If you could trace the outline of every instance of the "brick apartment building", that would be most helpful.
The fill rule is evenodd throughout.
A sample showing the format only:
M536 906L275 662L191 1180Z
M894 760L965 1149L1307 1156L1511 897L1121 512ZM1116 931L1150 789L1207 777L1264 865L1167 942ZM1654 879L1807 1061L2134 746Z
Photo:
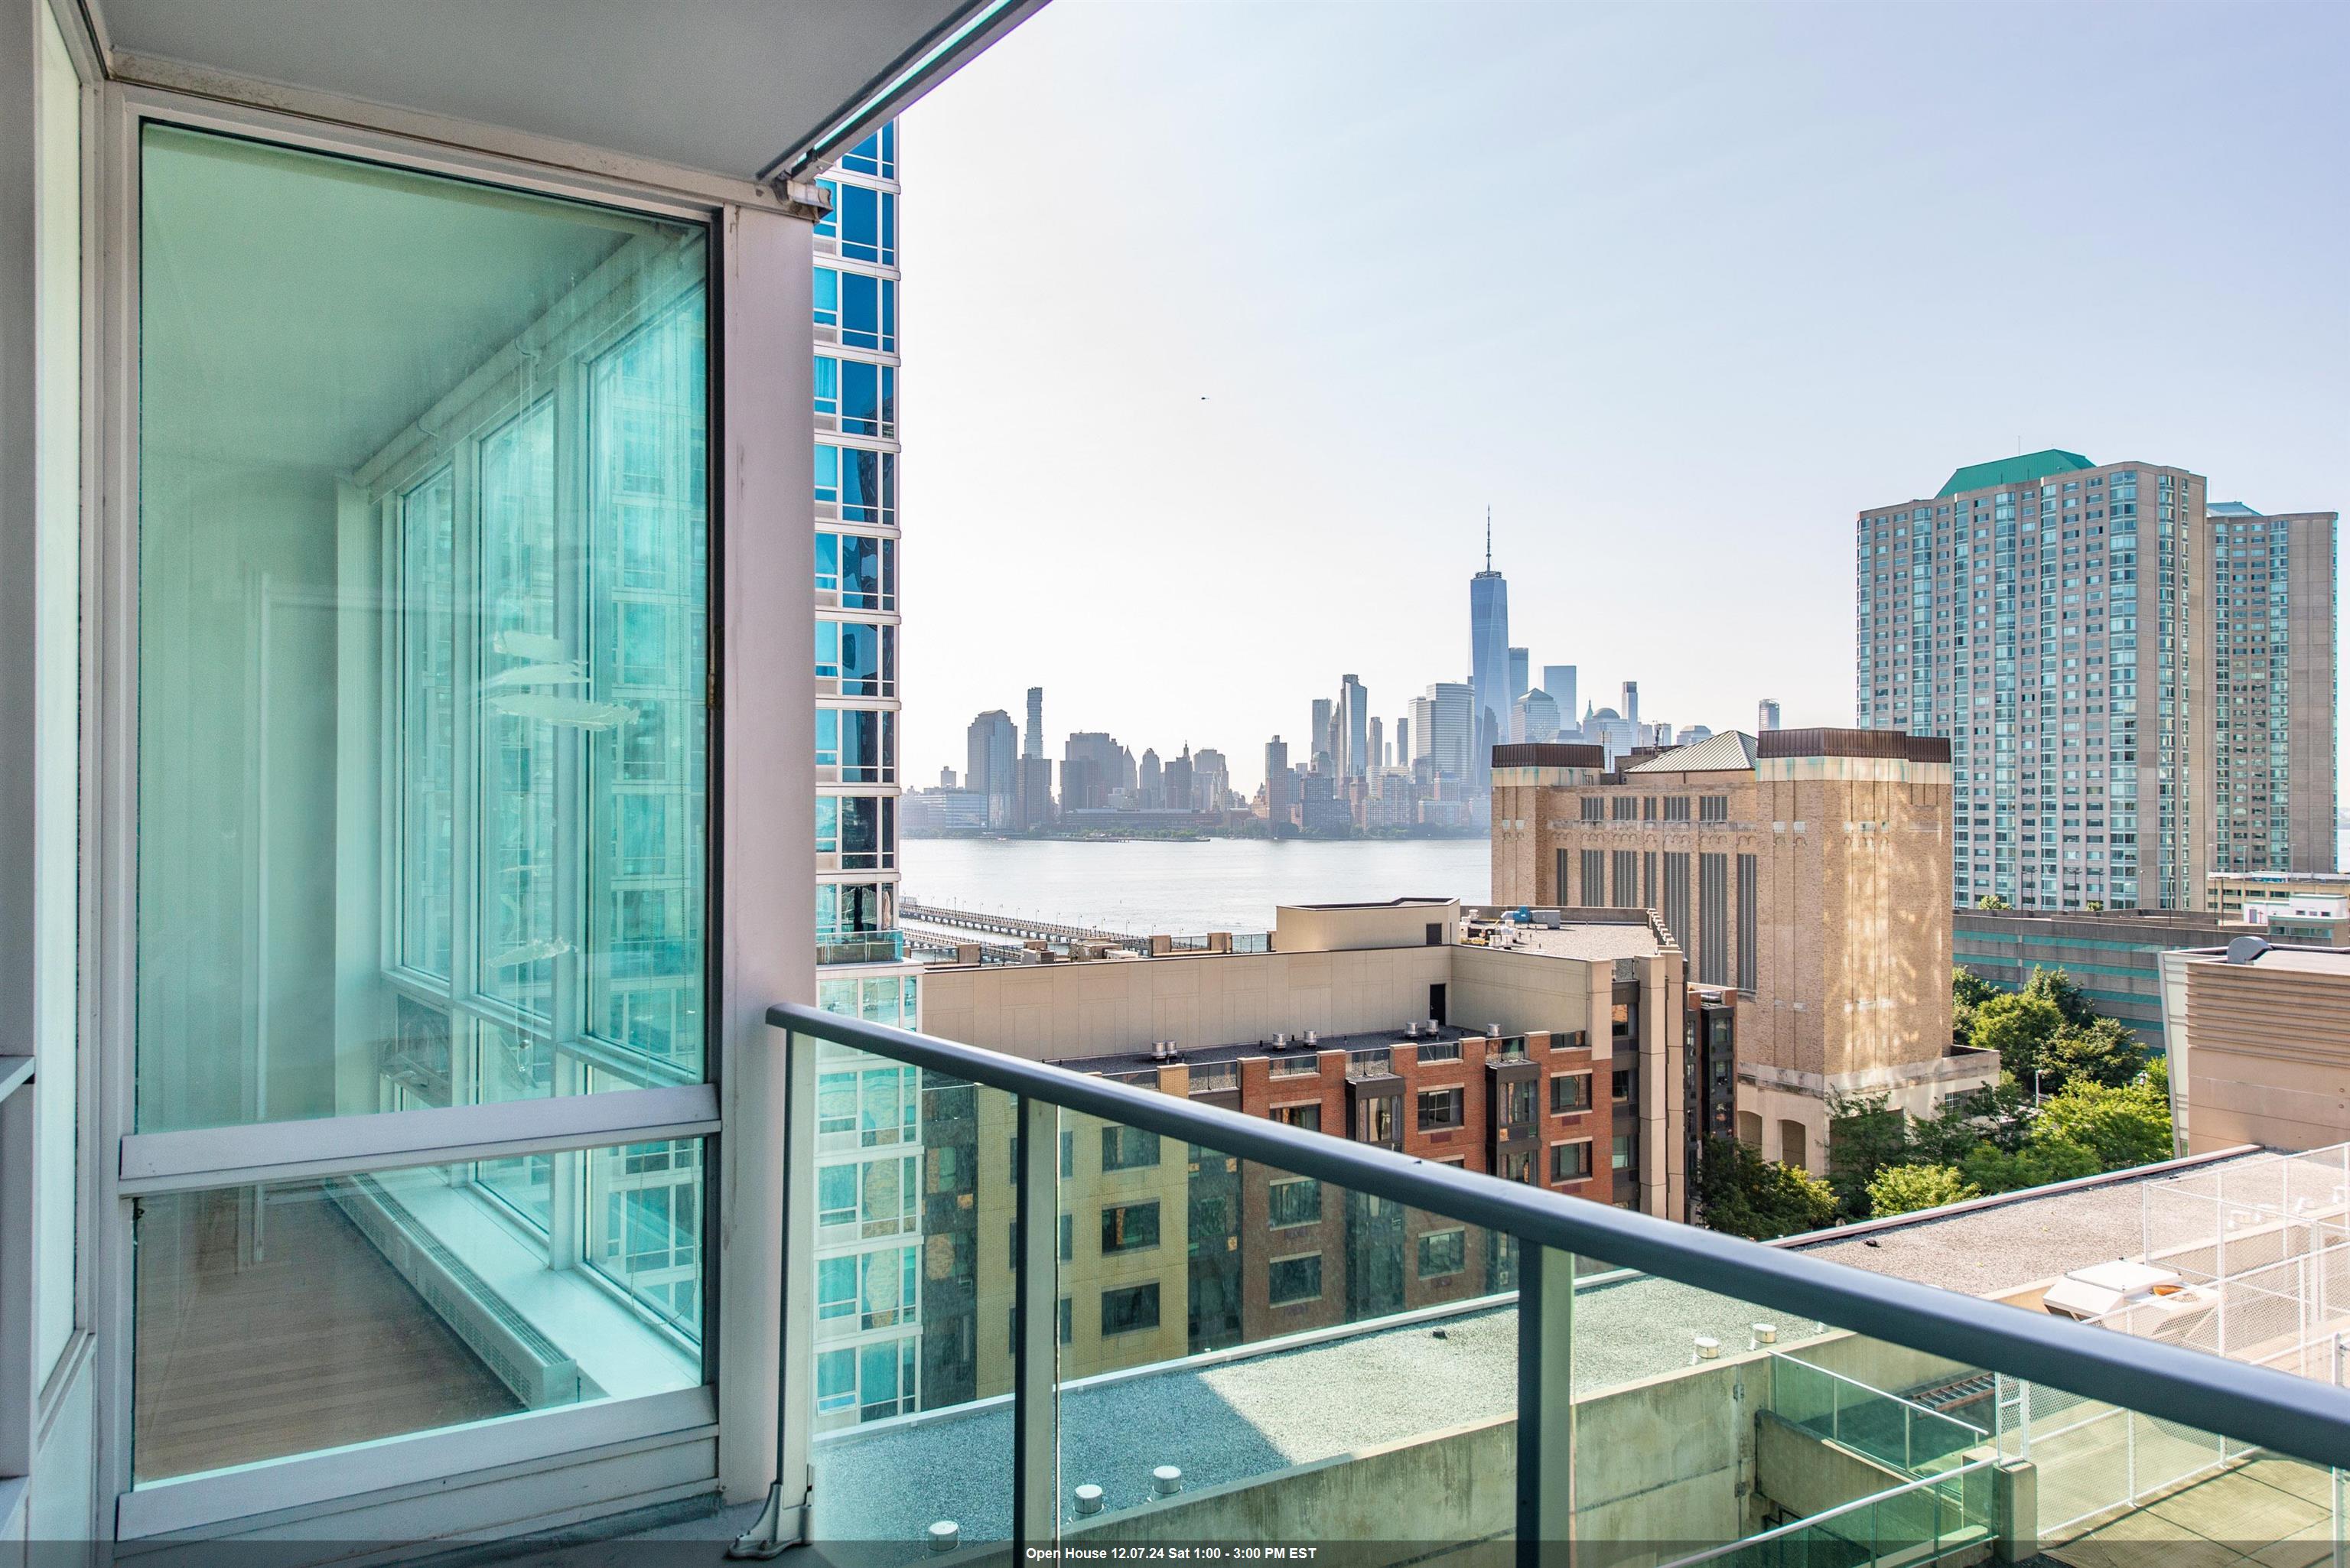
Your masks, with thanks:
M1282 908L1268 952L1187 952L1084 962L932 968L927 981L927 1026L951 1037L1604 1202L1685 1219L1689 1111L1682 1054L1689 995L1679 952L1643 910L1546 910L1523 922L1447 900L1406 898L1387 904ZM1464 1300L1515 1287L1514 1259L1504 1238L1412 1210L1081 1117L1063 1117L1061 1160L1064 1366L1073 1376ZM1009 1379L1010 1197L1002 1195L976 1214L977 1378L983 1389ZM1012 1108L1003 1096L983 1096L974 1150L981 1195L1012 1192Z

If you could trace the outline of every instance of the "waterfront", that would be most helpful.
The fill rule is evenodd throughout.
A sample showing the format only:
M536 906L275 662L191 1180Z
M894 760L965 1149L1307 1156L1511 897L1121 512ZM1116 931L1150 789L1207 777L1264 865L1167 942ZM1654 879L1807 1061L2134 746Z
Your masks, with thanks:
M904 895L911 899L1143 934L1269 930L1275 904L1378 900L1409 895L1454 896L1471 903L1486 899L1490 886L1490 847L1484 839L1326 840L1222 839L1094 841L908 838L900 846Z

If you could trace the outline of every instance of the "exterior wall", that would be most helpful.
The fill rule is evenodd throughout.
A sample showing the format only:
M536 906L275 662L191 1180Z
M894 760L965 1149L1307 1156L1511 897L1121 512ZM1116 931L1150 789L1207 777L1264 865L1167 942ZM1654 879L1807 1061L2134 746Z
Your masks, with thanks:
M2213 872L2207 880L2207 901L2211 911L2229 920L2241 920L2244 902L2270 900L2294 895L2350 896L2350 875L2319 872L2294 874Z
M1428 926L1438 926L1440 942L1451 942L1459 921L1460 907L1458 899L1367 905L1285 906L1277 908L1273 947L1286 953L1426 946Z
M1954 913L1954 959L1959 966L1995 984L2016 990L2028 982L2034 969L2064 969L2103 1012L2130 1026L2151 1044L2161 1037L2160 953L2184 948L2210 946L2226 940L2217 913L2157 912L2100 916L1961 909Z
M2189 1155L2252 1143L2281 1150L2310 1149L2350 1140L2350 952L2306 953L2279 951L2253 964L2230 965L2216 955L2178 958L2184 978L2183 1033L2174 1029L2171 1040L2173 1090Z
M1766 757L1752 772L1640 770L1608 775L1559 768L1496 771L1493 880L1497 894L1542 906L1617 902L1618 855L1630 854L1641 902L1655 884L1655 907L1687 957L1690 981L1737 989L1741 1107L1762 1116L1770 1155L1783 1121L1804 1127L1810 1164L1824 1167L1829 1095L1881 1093L1921 1113L1951 1088L1978 1086L1995 1075L1981 1064L1950 1056L1950 767L1885 757ZM1753 857L1754 951L1740 951L1741 857ZM1701 856L1721 856L1725 879L1718 926L1705 919ZM1687 896L1678 896L1667 863L1686 856ZM1586 852L1597 853L1603 886L1587 886ZM1720 818L1703 816L1707 796L1724 798ZM1598 818L1583 816L1585 798L1602 801Z
M1062 1061L1136 1052L1170 1038L1189 1048L1314 1030L1331 1035L1397 1027L1427 1015L1430 986L1451 979L1449 947L1334 952L1179 955L1146 960L973 968L934 968L926 975L925 1028L940 1036L1037 1061Z

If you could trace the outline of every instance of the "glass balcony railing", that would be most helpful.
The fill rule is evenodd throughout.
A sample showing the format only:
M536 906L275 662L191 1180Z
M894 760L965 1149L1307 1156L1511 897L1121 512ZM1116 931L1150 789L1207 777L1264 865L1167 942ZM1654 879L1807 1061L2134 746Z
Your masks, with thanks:
M1468 1543L1525 1564L1679 1565L2025 1561L2055 1547L2062 1562L2162 1562L2166 1543L2223 1541L2262 1562L2318 1561L2343 1527L2335 1466L2350 1463L2350 1395L2322 1382L1835 1264L1139 1087L795 1007L771 1009L791 1083L785 1143L793 1189L782 1343L787 1391L778 1473L809 1481L778 1491L741 1550L854 1542L859 1563L911 1563L947 1547L1177 1548L1242 1542L1344 1546L1347 1564L1405 1563ZM858 1224L879 1168L880 1232Z
M816 943L816 961L819 966L904 961L904 933L895 930L875 932L842 934L828 938L819 938Z

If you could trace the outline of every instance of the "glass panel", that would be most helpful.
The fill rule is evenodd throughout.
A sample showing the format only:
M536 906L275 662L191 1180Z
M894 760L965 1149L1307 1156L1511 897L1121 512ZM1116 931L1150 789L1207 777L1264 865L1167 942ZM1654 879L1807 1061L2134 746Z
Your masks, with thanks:
M702 228L153 125L141 137L139 1002L137 1127L149 1132L696 1082L703 1077L706 861L707 329ZM535 1215L544 1173L513 1165L489 1178Z
M815 1376L802 1380L814 1403L815 1540L889 1543L858 1550L858 1563L918 1562L931 1524L953 1520L962 1543L1007 1541L1011 1528L1014 1259L1006 1246L1016 1210L1012 1096L803 1039L794 1049L819 1049ZM865 984L898 988L894 978Z
M499 1162L540 1173L538 1210L553 1225L516 1227L507 1200L484 1190L482 1167L452 1166L297 1180L141 1199L136 1233L133 1478L140 1484L540 1409L689 1388L702 1382L701 1144L660 1142Z
M1062 1113L1066 1160L1058 1201L1071 1244L1058 1282L1066 1324L1057 1377L1062 1527L1074 1543L1094 1530L1123 1542L1216 1539L1230 1526L1183 1511L1158 1491L1222 1488L1219 1520L1296 1521L1289 1537L1451 1547L1466 1540L1506 1540L1514 1531L1517 1339L1513 1249L1485 1229L1094 1117ZM1388 1480L1364 1482L1326 1461L1368 1450L1395 1454ZM1492 1484L1428 1485L1430 1474L1490 1478Z

